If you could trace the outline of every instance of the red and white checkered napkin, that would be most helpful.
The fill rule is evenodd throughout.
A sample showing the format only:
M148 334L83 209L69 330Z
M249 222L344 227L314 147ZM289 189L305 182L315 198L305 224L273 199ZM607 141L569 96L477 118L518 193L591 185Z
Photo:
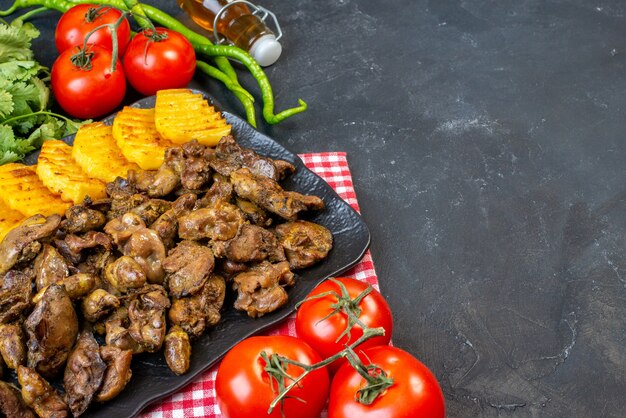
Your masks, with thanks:
M217 365L202 374L193 382L177 393L148 408L141 416L144 418L222 417L216 401L215 388L214 384L217 371ZM308 168L320 176L332 186L338 195L358 211L359 209L346 157L346 153L342 152L330 153L301 154L300 157ZM378 282L371 256L368 250L360 263L342 275L355 278L368 283L378 289ZM282 323L270 330L266 334L296 335L295 328L295 315L292 315Z

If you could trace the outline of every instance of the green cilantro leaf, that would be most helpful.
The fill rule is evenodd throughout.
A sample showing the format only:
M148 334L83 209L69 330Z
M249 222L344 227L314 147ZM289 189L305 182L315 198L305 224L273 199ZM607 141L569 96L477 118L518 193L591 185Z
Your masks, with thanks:
M29 140L15 137L12 129L8 126L4 125L0 125L0 165L16 161L23 158L25 154L35 149L31 144Z
M0 119L4 119L10 114L11 114L14 109L13 102L13 96L9 92L4 90L0 90Z
M25 81L39 74L44 68L35 61L29 60L16 60L8 62L0 63L0 77L2 77L9 81Z
M76 122L48 111L51 103L48 70L35 60L30 41L39 36L39 31L31 24L16 20L9 25L0 20L0 165L23 159L26 154L40 147L45 140L54 138L58 139L76 132L81 125L90 121Z
M2 24L0 27L0 62L9 62L15 60L33 60L34 55L32 50L30 49L32 39L39 34L37 30L33 26L28 24L12 26Z

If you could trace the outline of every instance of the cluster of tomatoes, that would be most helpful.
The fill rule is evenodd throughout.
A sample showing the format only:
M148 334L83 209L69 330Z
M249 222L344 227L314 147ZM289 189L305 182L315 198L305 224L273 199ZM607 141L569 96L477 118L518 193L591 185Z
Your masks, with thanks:
M222 412L227 418L276 417L317 418L327 405L329 418L372 418L376 417L397 418L402 417L443 418L445 414L444 398L437 380L427 367L407 352L389 345L393 324L390 308L381 294L373 289L365 297L359 298L368 287L365 283L348 277L325 281L312 292L299 307L296 318L296 331L299 338L288 336L273 336L251 337L237 344L225 357L219 367L216 380L216 395ZM394 381L368 404L360 402L359 392L366 387L366 379L343 357L323 368L312 370L289 391L283 401L268 415L268 408L279 392L304 373L306 369L293 363L311 366L342 351L363 336L361 324L368 329L383 328L386 334L370 338L353 349L371 377L382 374ZM282 363L285 378L280 385L268 372L268 357L276 353L291 361ZM351 321L344 311L337 309L346 291L350 295L343 302L352 301L352 312L358 313L358 322L346 333Z
M60 55L53 65L51 73L51 84L54 96L61 107L72 116L85 119L98 117L112 112L124 99L127 82L142 95L151 95L161 89L185 87L192 79L196 66L195 52L190 42L178 32L163 28L141 31L131 38L130 23L118 9L89 4L81 4L73 7L63 14L58 23L55 33L56 47ZM114 36L117 40L117 54L114 53ZM87 47L82 47L88 34Z

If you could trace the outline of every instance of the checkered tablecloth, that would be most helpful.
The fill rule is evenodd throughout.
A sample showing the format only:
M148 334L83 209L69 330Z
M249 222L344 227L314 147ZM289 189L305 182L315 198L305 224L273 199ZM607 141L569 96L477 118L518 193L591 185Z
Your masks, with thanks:
M142 415L143 418L176 418L199 417L222 417L216 401L215 388L214 384L217 371L217 365L202 374L193 382L177 393L148 408ZM305 154L300 155L306 166L325 180L334 188L338 195L358 211L359 209L345 153L341 152L327 153ZM369 283L378 289L378 282L373 263L368 250L360 263L342 275L355 278ZM273 335L279 334L295 336L295 315L291 315L283 322L266 333Z

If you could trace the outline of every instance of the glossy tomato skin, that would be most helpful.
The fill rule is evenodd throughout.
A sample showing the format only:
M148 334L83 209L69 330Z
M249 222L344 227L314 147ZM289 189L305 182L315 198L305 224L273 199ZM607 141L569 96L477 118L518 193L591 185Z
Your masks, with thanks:
M265 363L260 354L263 350L269 355L276 353L305 364L315 364L321 360L317 353L303 341L291 336L260 336L248 338L231 349L222 361L219 367L215 384L217 398L222 414L227 418L239 418L262 417L281 418L279 405L268 416L267 411L271 402L277 394L272 388L269 376L264 370ZM326 402L330 385L327 371L323 368L312 372L301 381L301 385L290 391L291 398L285 399L284 412L287 418L318 418ZM293 377L299 376L303 370L298 367L289 365L286 372ZM306 403L302 402L294 398L302 398ZM286 385L290 384L288 379Z
M55 30L55 42L58 52L61 53L76 46L82 46L86 35L95 28L104 24L111 24L117 22L120 18L122 14L118 9L112 8L107 8L102 10L95 19L90 22L85 18L90 8L97 8L101 6L90 4L81 4L72 7L61 16ZM112 50L112 36L109 28L102 28L93 33L88 39L88 43L98 45ZM117 30L119 54L120 58L124 53L130 40L130 26L128 20L124 18Z
M63 52L53 64L51 72L51 85L54 98L65 111L72 116L83 119L100 117L110 113L122 103L126 89L126 83L122 64L118 60L115 71L111 72L110 68L113 54L107 49L93 44L89 49L94 54L91 62L93 67L89 70L82 69L73 65L70 59L76 50L70 49Z
M388 346L378 346L358 352L364 364L376 364L395 380L393 385L389 388L370 405L364 405L357 402L355 396L358 390L364 386L365 380L348 364L342 366L333 379L328 410L330 418L351 418L355 417L364 418L445 418L445 407L443 394L435 377L426 366L404 350Z
M150 32L140 32L131 40L124 58L124 66L128 81L134 89L145 95L153 95L159 90L185 87L191 80L194 74L196 66L195 52L190 42L182 35L177 32L163 28L156 28L159 34L167 33L167 38L160 41L150 40Z
M331 305L337 302L337 297L330 295L324 297L307 301L298 308L296 319L296 327L297 335L308 343L317 352L324 358L330 357L343 349L346 344L351 344L363 335L362 328L358 324L353 327L349 338L345 336L335 342L348 325L348 317L343 313L338 313L326 318L334 309ZM377 290L373 289L359 304L361 311L359 318L365 325L372 328L381 327L385 328L385 336L373 337L359 346L359 350L389 343L393 329L392 313L385 299ZM345 285L351 299L355 298L367 288L369 284L350 278L337 278L336 280ZM340 286L330 280L326 280L314 289L307 298L331 291L341 294ZM329 370L332 375L347 361L339 360L330 364Z

